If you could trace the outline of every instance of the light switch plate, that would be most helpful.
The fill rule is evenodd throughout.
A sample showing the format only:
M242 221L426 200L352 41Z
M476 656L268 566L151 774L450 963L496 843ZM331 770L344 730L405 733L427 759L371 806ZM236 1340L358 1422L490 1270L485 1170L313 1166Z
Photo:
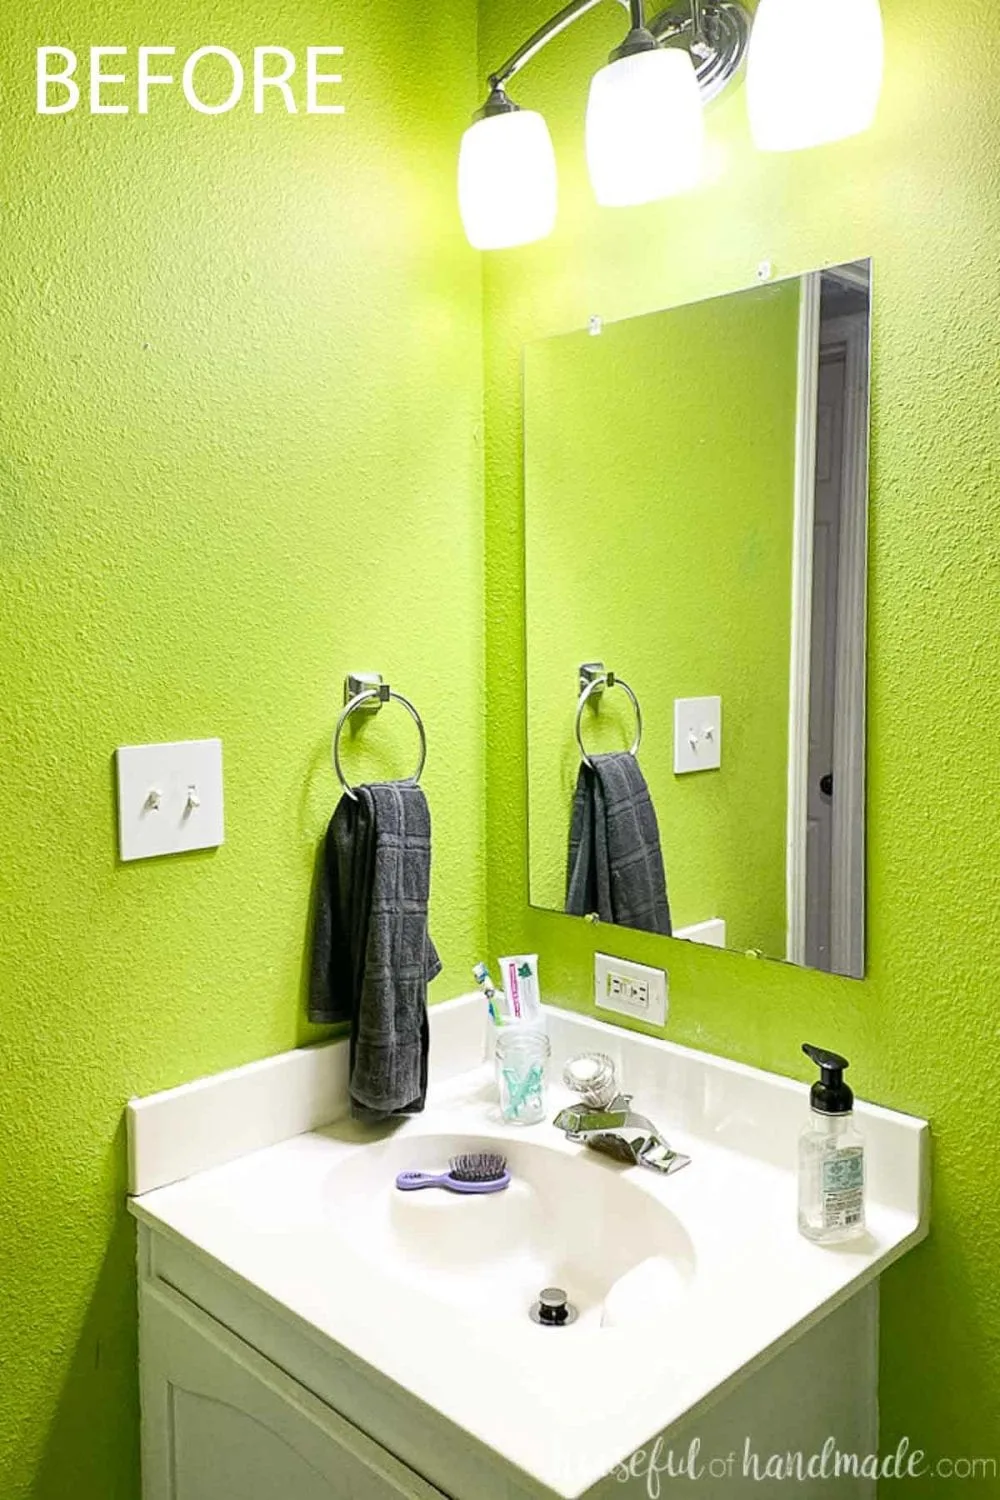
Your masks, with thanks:
M653 1025L664 1026L667 1014L668 981L666 971L600 953L595 953L595 1003L597 1007L641 1020Z
M123 862L219 846L224 840L222 745L218 738L157 745L119 747L117 751L119 850Z
M722 702L720 696L675 700L674 729L674 771L677 775L721 768L722 747Z

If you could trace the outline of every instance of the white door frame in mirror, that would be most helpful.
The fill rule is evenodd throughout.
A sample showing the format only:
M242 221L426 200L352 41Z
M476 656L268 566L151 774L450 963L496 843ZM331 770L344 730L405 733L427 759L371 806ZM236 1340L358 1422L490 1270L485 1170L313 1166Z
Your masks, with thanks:
M842 344L846 362L844 507L840 534L839 575L843 585L838 592L833 773L837 793L832 806L831 922L830 966L835 973L862 975L865 970L864 838L867 586L867 446L858 442L869 420L868 366L870 334L853 319L833 320L823 329L824 345ZM787 961L806 966L807 856L814 539L819 372L821 347L821 271L801 278L792 596L787 851Z

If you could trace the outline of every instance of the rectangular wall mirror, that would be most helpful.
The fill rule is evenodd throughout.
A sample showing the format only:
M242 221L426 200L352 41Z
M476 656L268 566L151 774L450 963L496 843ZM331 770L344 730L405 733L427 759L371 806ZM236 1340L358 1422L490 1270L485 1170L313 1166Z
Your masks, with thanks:
M533 905L861 978L865 962L865 721L871 262L858 261L702 302L540 341L525 350L526 615L530 897Z

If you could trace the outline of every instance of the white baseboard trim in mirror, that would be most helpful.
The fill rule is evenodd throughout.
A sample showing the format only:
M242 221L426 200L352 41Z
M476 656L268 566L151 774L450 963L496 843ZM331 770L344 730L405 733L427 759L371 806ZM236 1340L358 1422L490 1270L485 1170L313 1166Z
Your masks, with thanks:
M713 918L674 931L673 935L676 939L683 940L723 949L727 946L727 929L725 920L721 918Z

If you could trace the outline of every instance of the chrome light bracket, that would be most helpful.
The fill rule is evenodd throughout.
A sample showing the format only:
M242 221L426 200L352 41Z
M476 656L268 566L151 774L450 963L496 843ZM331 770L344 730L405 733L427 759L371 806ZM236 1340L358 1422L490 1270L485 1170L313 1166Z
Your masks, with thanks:
M751 29L751 15L740 0L702 0L702 4L673 6L659 13L646 24L659 45L681 45L690 52L704 101L709 102L720 94L744 63Z
M643 53L657 50L658 44L657 40L646 26L639 26L631 29L622 43L610 54L609 61L612 62Z
M683 47L690 52L704 101L714 99L738 71L745 59L751 27L751 13L740 0L682 0L646 21L642 0L616 0L630 13L630 32L612 57L623 57L650 49L650 45ZM605 0L568 0L559 11L532 34L489 78L490 95L476 119L516 111L518 107L507 95L504 86L543 50L552 40Z
M519 112L520 108L514 101L510 99L501 83L492 85L490 94L481 109L477 111L473 118L477 121L507 114Z

